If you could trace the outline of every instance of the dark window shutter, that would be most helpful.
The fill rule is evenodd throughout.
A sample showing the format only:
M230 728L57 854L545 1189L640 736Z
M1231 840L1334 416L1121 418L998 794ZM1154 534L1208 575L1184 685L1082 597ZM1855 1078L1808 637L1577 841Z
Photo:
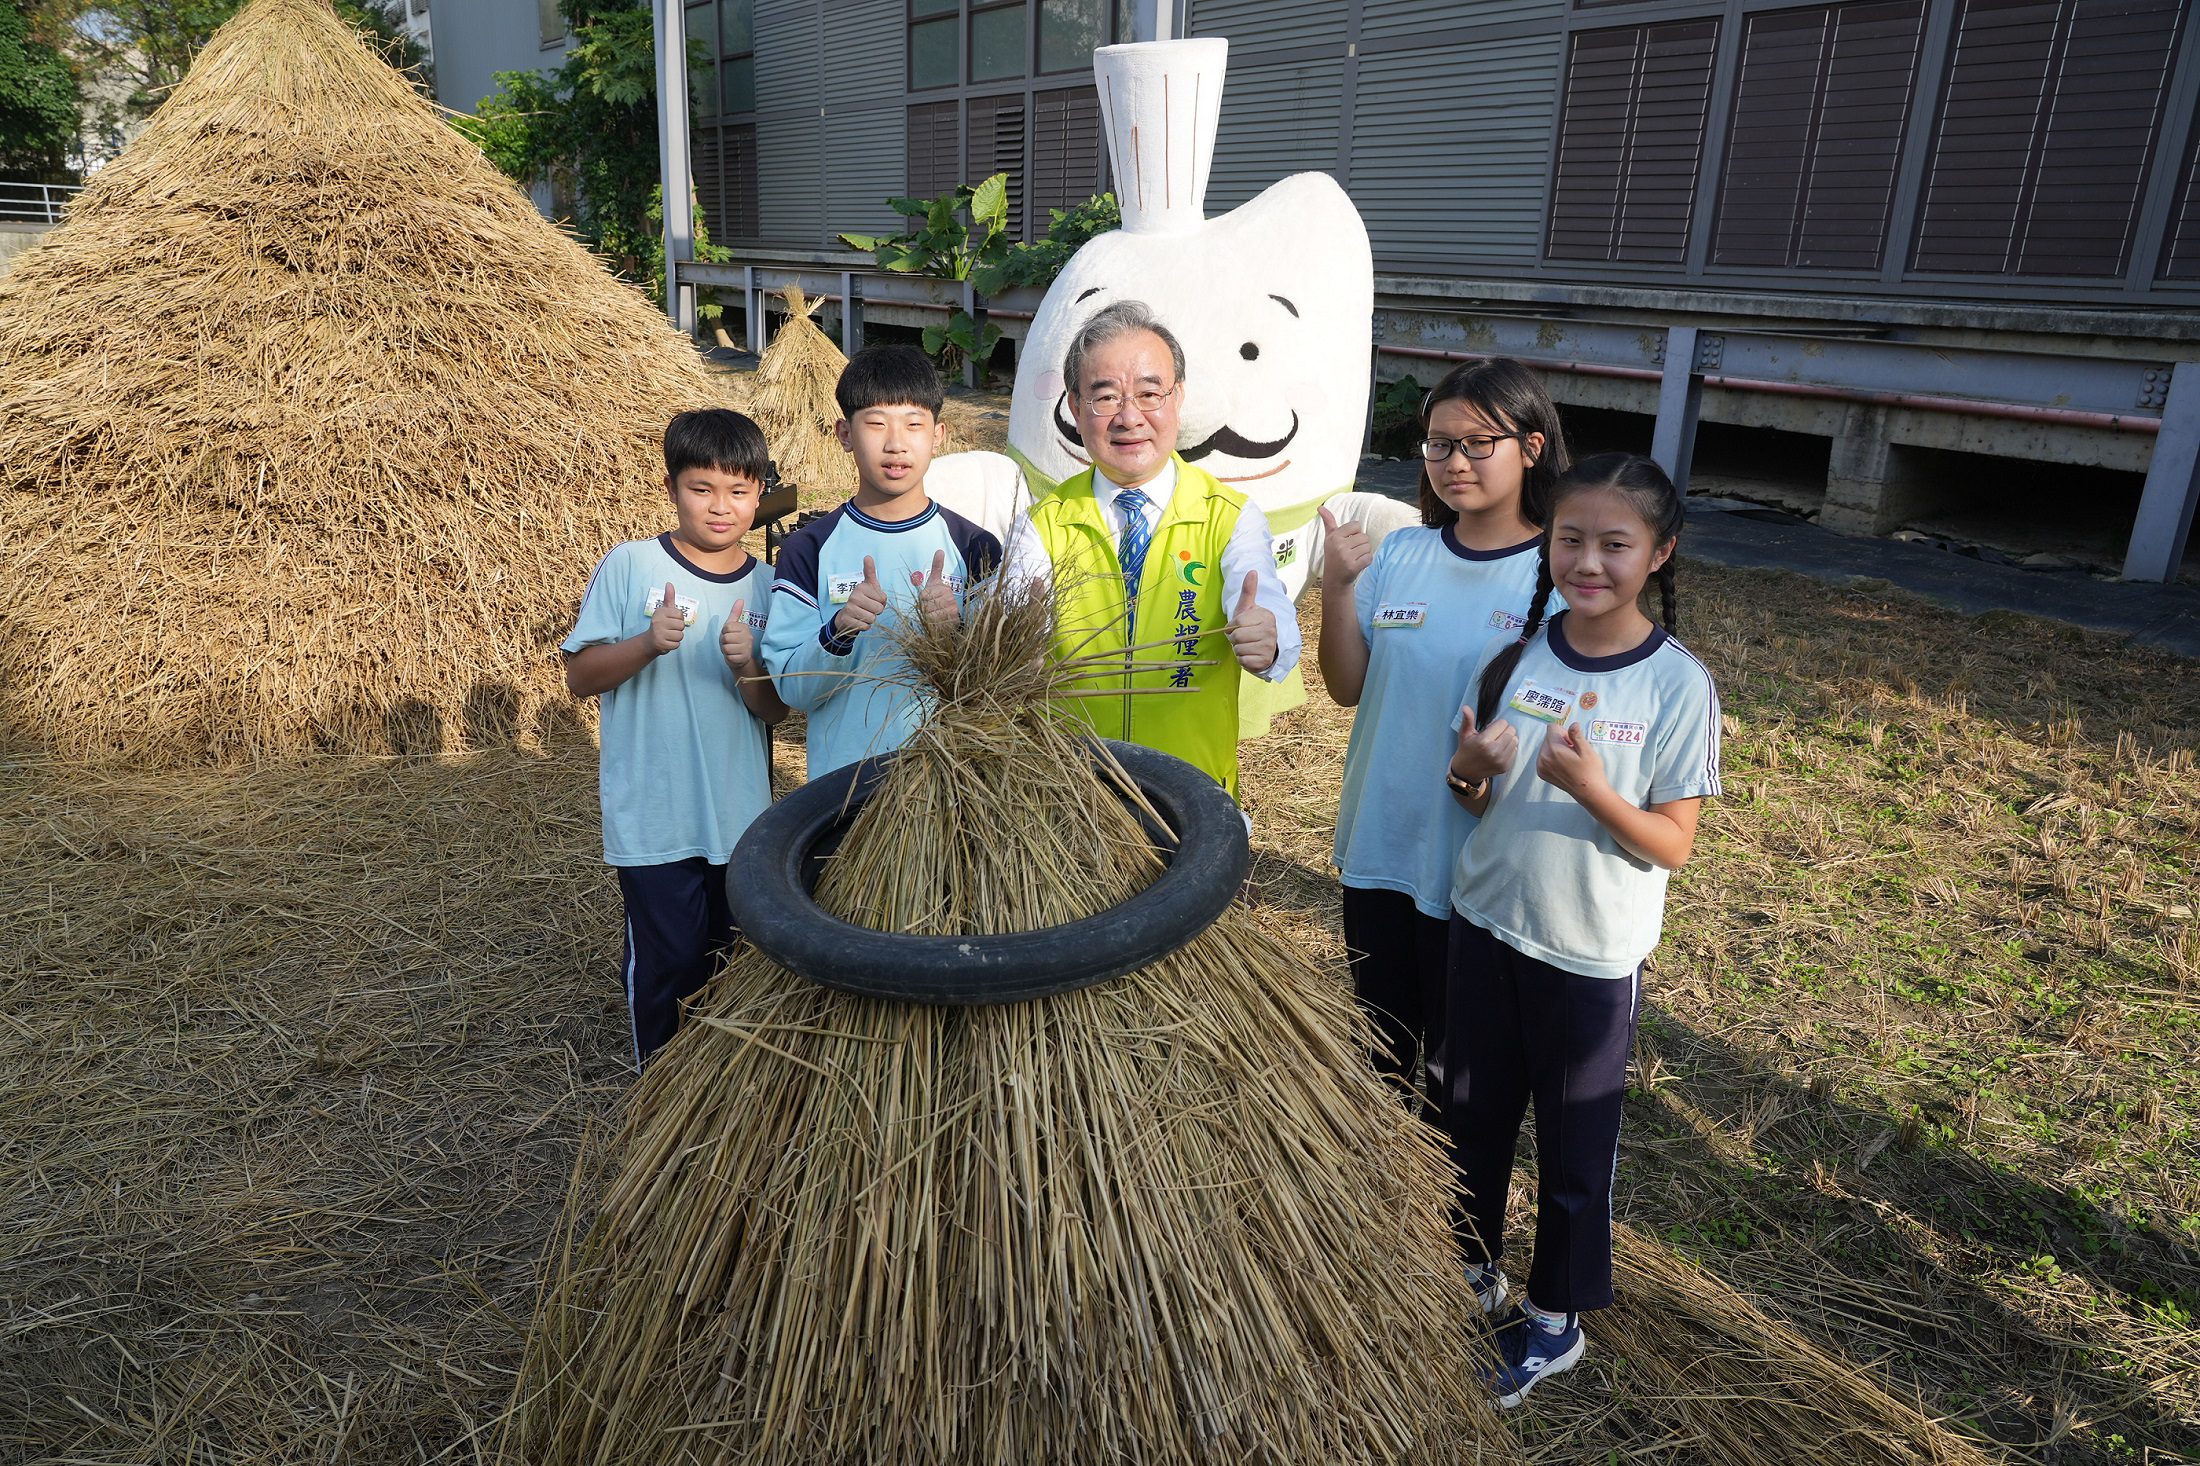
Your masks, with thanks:
M754 239L761 234L757 161L756 126L753 122L727 125L721 129L721 165L723 180L724 239Z
M1025 137L1025 95L1020 94L972 99L968 104L968 142L967 165L963 181L976 184L996 173L1007 173L1008 197L1008 233L1014 238L1025 238L1023 205L1026 180Z
M1547 251L1551 258L1680 263L1684 258L1701 153L1710 79L1716 49L1717 21L1704 20L1575 33L1569 60Z
M907 110L907 196L929 200L954 189L959 183L960 137L960 105L947 101L910 106Z
M1962 0L1914 252L1914 267L1922 270L2113 277L2125 271L2180 28L2181 0Z
M1876 269L1880 262L1924 10L1923 0L1895 0L1751 14L1746 24L1712 256L1714 264L1785 268Z
M1033 236L1041 235L1048 225L1047 210L1074 206L1100 192L1102 181L1102 144L1097 94L1090 86L1036 93L1033 99L1033 142L1030 175Z
M694 127L690 140L690 163L697 203L702 213L704 226L714 242L729 237L724 210L725 194L721 169L721 130L718 126L706 124Z
M2191 141L2176 204L2169 222L2159 269L2161 278L2169 280L2200 280L2200 127L2196 127Z

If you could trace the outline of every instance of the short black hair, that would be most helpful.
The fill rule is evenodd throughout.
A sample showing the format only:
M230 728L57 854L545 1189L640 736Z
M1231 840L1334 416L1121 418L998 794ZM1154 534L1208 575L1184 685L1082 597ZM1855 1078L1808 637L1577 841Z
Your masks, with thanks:
M937 419L944 406L945 396L940 374L927 356L916 347L902 343L863 347L851 357L839 378L834 393L843 418L853 418L859 411L882 406L911 405L924 408Z
M724 407L682 411L671 420L664 433L664 453L668 478L674 479L690 468L703 468L750 477L763 486L771 473L770 451L762 430L750 417Z

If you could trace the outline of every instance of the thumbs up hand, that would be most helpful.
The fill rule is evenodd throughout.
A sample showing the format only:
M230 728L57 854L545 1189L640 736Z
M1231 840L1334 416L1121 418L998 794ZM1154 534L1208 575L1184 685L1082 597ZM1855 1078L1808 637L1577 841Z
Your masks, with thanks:
M1372 560L1373 549L1364 528L1356 522L1339 522L1326 506L1319 511L1324 528L1322 575L1324 595L1342 591L1353 585Z
M1458 743L1450 763L1450 772L1458 778L1471 783L1492 778L1511 770L1518 753L1518 733L1509 722L1501 718L1496 719L1486 728L1479 727L1472 704L1462 707Z
M1578 725L1570 722L1548 733L1538 757L1536 771L1539 778L1581 802L1586 792L1605 782L1606 776L1599 756Z
M920 613L926 621L950 625L959 624L960 608L955 589L946 576L946 552L942 550L935 552L930 573L918 594Z
M834 636L843 639L851 638L874 625L886 609L886 594L878 578L874 557L866 556L863 561L863 578L833 620Z
M1272 666L1278 654L1278 633L1275 615L1257 603L1259 573L1251 570L1246 576L1238 602L1225 629L1239 663L1245 670L1258 674Z
M730 669L738 676L752 675L755 671L756 645L755 634L748 621L745 608L745 600L736 600L721 632L720 643L721 651Z
M654 656L671 652L681 645L686 627L685 613L678 604L676 588L673 583L667 582L660 602L652 613L647 634L649 648Z

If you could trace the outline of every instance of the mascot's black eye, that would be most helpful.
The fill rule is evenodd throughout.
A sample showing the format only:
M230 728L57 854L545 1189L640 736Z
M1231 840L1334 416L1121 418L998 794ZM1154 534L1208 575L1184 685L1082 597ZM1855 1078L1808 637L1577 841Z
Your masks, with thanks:
M1240 354L1242 358L1249 361L1256 360L1260 354L1260 348L1256 343L1246 342L1240 346Z

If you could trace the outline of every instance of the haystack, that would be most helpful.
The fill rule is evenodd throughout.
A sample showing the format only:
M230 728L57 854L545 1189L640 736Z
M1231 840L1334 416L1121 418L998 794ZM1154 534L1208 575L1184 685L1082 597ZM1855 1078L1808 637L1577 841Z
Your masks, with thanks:
M834 392L847 358L813 318L821 302L808 299L799 286L790 284L781 291L786 317L759 360L754 398L754 413L771 446L779 475L798 489L800 506L806 510L829 510L848 498L858 486L853 461L837 440L835 425L840 416Z
M0 731L77 754L169 763L500 739L525 729L561 691L555 650L593 564L612 543L662 527L660 431L676 410L724 402L726 392L644 298L538 215L525 198L320 0L254 0L213 39L134 145L91 183L65 223L0 282Z
M991 1007L924 1006L838 992L794 976L752 946L740 949L625 1104L616 1139L577 1184L501 1447L510 1462L968 1463L972 1466L1243 1461L1282 1465L1515 1459L1473 1370L1482 1328L1450 1237L1447 1156L1361 1058L1371 1041L1343 986L1238 906L1181 948L1112 982ZM855 819L817 887L820 907L876 930L955 936L1043 931L1117 905L1158 875L1152 842L1067 727L1046 713L1048 618L1035 595L985 600L960 639L919 637L912 650L938 705Z

